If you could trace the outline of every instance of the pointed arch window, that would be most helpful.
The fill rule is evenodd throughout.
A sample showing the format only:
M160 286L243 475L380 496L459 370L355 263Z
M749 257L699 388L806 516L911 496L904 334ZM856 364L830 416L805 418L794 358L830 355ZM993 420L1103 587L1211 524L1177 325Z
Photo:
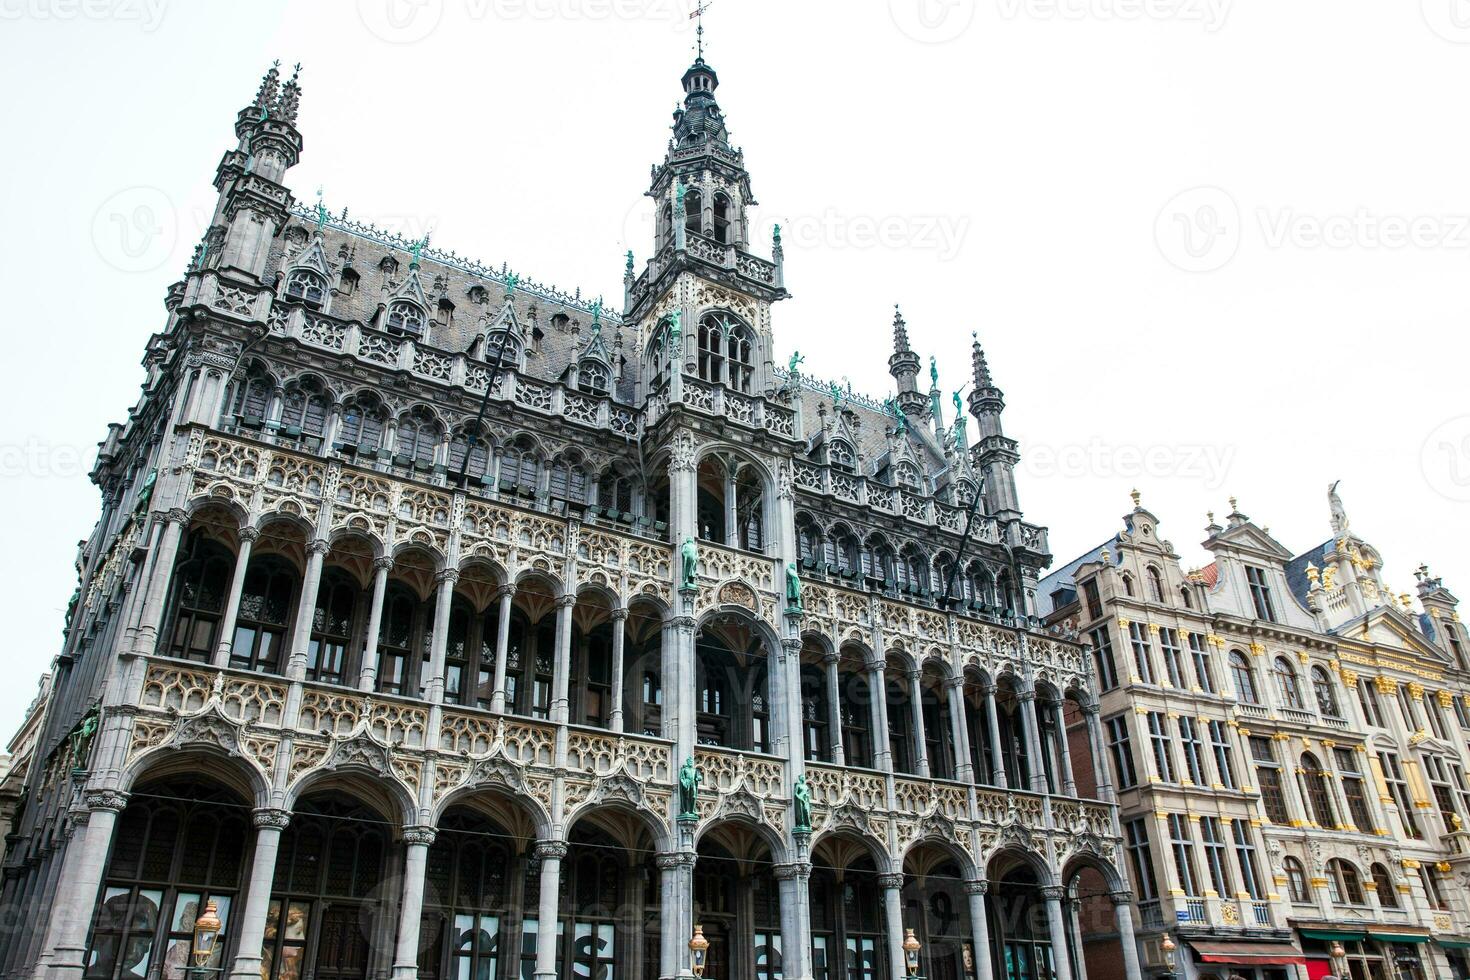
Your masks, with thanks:
M337 445L345 450L361 453L374 453L381 447L386 423L386 412L377 396L369 392L365 392L348 400L342 407L342 421L337 438Z
M295 268L288 273L285 285L285 294L289 298L298 300L314 308L320 308L326 300L328 285L326 279L314 271L303 268Z
M856 456L851 444L843 440L834 440L828 444L827 454L829 465L836 469L849 473L854 473L856 469Z
M399 582L389 582L379 630L378 690L385 693L402 694L409 692L410 671L416 646L416 620L420 603L408 587Z
M634 513L636 499L636 488L634 479L610 467L600 476L598 486L598 506L609 512L615 512L619 515Z
M284 395L280 424L284 433L290 437L303 434L319 438L324 434L327 419L331 409L331 399L317 378L308 376L288 387Z
M604 395L608 393L610 386L611 375L607 366L597 361L591 360L585 360L579 365L578 374L578 389L584 393L594 395Z
M522 436L512 440L501 454L499 476L501 490L516 492L526 496L534 496L539 486L539 460L534 446L527 437Z
M415 410L402 417L398 424L395 451L396 456L401 463L411 463L418 468L427 469L433 466L441 434L440 424L425 410Z
M728 314L717 312L708 314L700 319L698 368L700 379L714 383L722 383L739 392L747 393L751 391L754 374L753 358L755 347L753 336L746 325Z
M243 583L237 622L231 648L230 667L234 669L280 674L284 665L284 651L293 600L297 592L297 577L294 570L283 560L273 555L251 561Z
M588 477L580 457L574 454L569 454L558 457L552 464L549 483L550 497L579 505L586 503L587 495Z
M646 356L648 372L648 392L658 392L669 380L673 363L683 355L676 349L671 336L671 321L665 317L659 323L655 330L646 350Z
M234 395L231 405L231 414L239 425L251 428L260 428L269 410L271 395L275 388L275 381L258 362L252 364L243 377L236 378Z
M888 585L894 582L894 560L892 548L879 535L874 535L864 543L862 554L863 575L872 583Z
M703 205L701 193L694 189L687 189L684 196L685 224L686 232L701 235L703 231Z
M830 571L836 572L846 577L852 577L858 574L861 567L859 543L854 533L844 525L837 525L824 541L823 554Z
M923 593L929 590L929 572L928 561L916 545L906 545L896 568L898 584L901 590L910 593Z
M207 538L201 531L193 531L174 571L171 620L169 656L209 663L218 639L217 632L232 574L234 558L224 546Z
M406 300L398 300L390 304L387 317L386 324L389 331L416 337L422 335L426 318L423 310L416 304Z
M483 482L488 472L489 454L488 438L483 433L475 435L471 426L467 424L456 429L451 438L448 457L448 470L456 479L463 468L467 480Z
M797 516L796 521L798 558L804 568L814 568L821 557L822 547L822 539L820 529L810 515L803 513Z
M354 633L355 616L360 592L357 584L346 571L334 567L323 575L314 612L311 636L307 654L307 680L326 683L341 684L344 678L349 649Z
M894 471L896 485L906 490L913 492L919 492L921 481L919 471L915 465L907 461L900 461Z
M1162 576L1157 567L1150 565L1146 570L1150 601L1162 604L1166 601Z
M731 244L731 234L732 206L730 198L725 193L717 193L713 200L713 238L721 244Z

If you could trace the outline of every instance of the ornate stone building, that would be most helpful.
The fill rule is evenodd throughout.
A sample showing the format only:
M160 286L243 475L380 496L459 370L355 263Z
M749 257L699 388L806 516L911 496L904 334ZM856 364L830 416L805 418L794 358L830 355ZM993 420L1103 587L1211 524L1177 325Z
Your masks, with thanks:
M267 73L217 170L218 207L186 277L168 290L166 325L146 344L144 397L102 443L94 475L105 505L83 552L80 588L6 867L4 901L35 927L4 935L4 977L181 978L198 909L213 901L224 925L215 965L237 979L686 977L696 925L709 941L707 978L889 978L905 975L903 940L913 930L928 978L1080 977L1078 903L1088 894L1117 899L1122 956L1137 976L1113 804L1078 792L1104 782L1064 736L1069 727L1102 741L1085 647L1037 618L1036 579L1048 560L1045 529L1024 522L1011 475L1019 453L1000 425L1004 403L976 341L969 418L944 419L934 373L926 396L903 318L894 316L895 401L883 405L776 365L772 307L786 295L779 233L768 261L751 250L751 180L715 99L718 76L701 58L687 70L667 152L650 176L656 235L642 271L628 255L623 313L297 203L285 181L301 150L298 80Z
M1053 622L1072 622L1089 634L1097 662L1111 772L1118 786L1129 877L1137 894L1145 967L1163 968L1163 936L1177 943L1178 972L1190 979L1294 980L1331 974L1361 980L1466 978L1470 909L1466 904L1467 739L1470 735L1470 663L1454 597L1422 567L1417 574L1422 613L1414 614L1410 595L1393 596L1382 580L1382 555L1351 530L1335 486L1329 493L1331 539L1297 557L1234 506L1223 527L1211 518L1203 545L1216 559L1202 570L1183 575L1172 547L1158 536L1158 520L1136 503L1122 533L1041 583Z

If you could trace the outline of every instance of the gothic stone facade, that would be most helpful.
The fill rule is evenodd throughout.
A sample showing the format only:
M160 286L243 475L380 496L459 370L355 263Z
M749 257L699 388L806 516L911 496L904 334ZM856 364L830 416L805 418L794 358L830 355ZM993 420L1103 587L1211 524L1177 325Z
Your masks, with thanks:
M166 327L146 345L144 397L103 442L94 474L105 508L79 559L80 585L6 866L5 901L30 927L4 936L5 977L180 978L197 910L213 900L225 925L215 965L236 979L687 977L694 926L708 938L711 978L890 978L906 975L902 939L914 929L927 977L1078 977L1078 889L1114 896L1121 930L1131 929L1113 803L1077 792L1101 782L1069 748L1068 731L1100 745L1096 695L1084 647L1036 618L1036 577L1048 561L1045 530L1024 522L1014 490L1015 445L1001 430L1002 399L976 342L970 413L945 423L935 382L926 396L903 318L894 317L896 401L884 406L775 364L772 307L786 295L779 236L769 261L750 251L751 181L715 100L716 74L702 59L688 69L667 155L651 174L657 240L641 273L628 255L623 313L296 203L284 180L300 151L298 82L268 73L217 170L218 208L186 277L168 290ZM1120 947L1136 977L1132 939Z

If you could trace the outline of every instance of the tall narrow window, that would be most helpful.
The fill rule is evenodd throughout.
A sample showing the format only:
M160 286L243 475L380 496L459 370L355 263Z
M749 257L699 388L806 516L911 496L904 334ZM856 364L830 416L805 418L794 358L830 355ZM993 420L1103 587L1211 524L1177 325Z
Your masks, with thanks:
M1289 893L1292 901L1298 904L1304 904L1312 901L1312 890L1304 868L1300 860L1293 856L1286 856L1283 861L1283 868L1286 872Z
M1267 818L1273 823L1286 826L1290 821L1285 799L1282 773L1280 763L1276 757L1271 739L1265 736L1253 735L1249 738L1250 752L1255 765L1256 779Z
M1277 617L1267 571L1257 566L1245 566L1250 593L1257 619L1273 622L1277 622Z
M1229 660L1233 682L1236 690L1236 695L1242 702L1253 705L1260 705L1260 698L1255 679L1254 670L1245 654L1238 650L1232 650L1229 656Z
M1273 674L1276 684L1278 696L1282 706L1291 709L1300 710L1305 707L1296 671L1285 657L1277 657L1273 666Z
M1369 678L1364 677L1359 679L1356 688L1365 723L1372 727L1383 727L1382 710L1375 682Z
M1130 622L1129 626L1130 640L1133 654L1135 671L1139 682L1146 684L1155 684L1148 633L1146 625L1136 622Z
M1325 772L1313 753L1305 753L1301 758L1302 778L1313 819L1318 826L1328 830L1337 829L1337 822Z
M1118 685L1117 672L1110 637L1110 631L1105 625L1091 631L1090 635L1093 645L1093 651L1098 673L1099 684L1104 691L1114 690Z
M1157 901L1159 893L1155 875L1153 856L1145 819L1139 818L1127 822L1124 827L1128 854L1132 873L1132 879L1138 890L1138 899L1142 902Z
M284 665L284 648L297 581L292 570L283 560L270 556L252 562L244 580L229 665L235 669L256 671L264 673L280 673Z
M1107 719L1106 724L1109 751L1119 789L1127 789L1137 785L1137 775L1131 745L1126 714Z
M1232 822L1232 832L1234 837L1239 868L1244 889L1253 901L1263 901L1266 897L1263 890L1257 862L1256 848L1251 835L1249 821L1238 819Z
M1375 892L1381 906L1385 908L1396 909L1400 907L1397 888L1385 866L1380 863L1376 863L1371 866L1370 872L1375 886Z
M1197 684L1204 693L1213 694L1218 693L1218 687L1214 674L1213 663L1208 651L1206 637L1200 633L1187 633L1187 640L1194 669Z
M1374 823L1370 814L1364 780L1355 752L1351 749L1334 748L1333 752L1350 819L1354 828L1361 832L1366 833L1374 831Z
M1220 819L1216 817L1203 817L1200 822L1201 838L1212 889L1217 895L1228 900L1232 893L1231 881L1225 841L1223 835Z
M1180 646L1178 633L1175 629L1165 627L1160 630L1161 649L1170 686L1181 689L1187 688L1182 651Z
M1195 860L1195 846L1188 818L1184 814L1170 813L1167 819L1176 874L1176 885L1188 897L1199 897L1201 893Z
M1177 782L1166 716L1161 712L1149 712L1147 716L1151 743L1157 776L1163 782Z
M1198 786L1208 786L1209 782L1205 773L1203 757L1203 743L1200 737L1196 720L1187 716L1182 716L1177 720L1181 745L1185 761L1185 771L1189 781Z
M1319 712L1324 718L1333 719L1338 719L1342 716L1335 688L1327 670L1318 664L1311 669L1311 679L1313 691Z
M1416 817L1414 803L1403 775L1398 756L1391 752L1380 752L1378 756L1384 776L1408 836L1416 840L1422 840L1424 836Z
M1219 782L1225 789L1237 789L1238 785L1234 768L1233 749L1231 743L1231 731L1227 722L1212 719L1208 724L1211 749Z
M1331 901L1335 905L1364 905L1364 894L1360 878L1356 869L1343 859L1330 859L1327 864L1327 876Z

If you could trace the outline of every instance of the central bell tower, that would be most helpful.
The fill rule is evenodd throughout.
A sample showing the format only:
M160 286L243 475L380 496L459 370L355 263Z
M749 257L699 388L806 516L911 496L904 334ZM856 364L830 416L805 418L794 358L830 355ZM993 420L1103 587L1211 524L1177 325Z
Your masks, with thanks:
M752 254L749 209L756 204L742 150L731 145L727 122L716 98L719 76L701 55L682 75L683 103L673 112L672 133L663 162L652 167L648 196L654 201L653 254L639 275L630 250L625 275L625 322L636 324L641 362L641 398L650 398L686 374L748 394L765 394L775 387L771 356L770 304L786 297L779 229L773 230L771 260Z

